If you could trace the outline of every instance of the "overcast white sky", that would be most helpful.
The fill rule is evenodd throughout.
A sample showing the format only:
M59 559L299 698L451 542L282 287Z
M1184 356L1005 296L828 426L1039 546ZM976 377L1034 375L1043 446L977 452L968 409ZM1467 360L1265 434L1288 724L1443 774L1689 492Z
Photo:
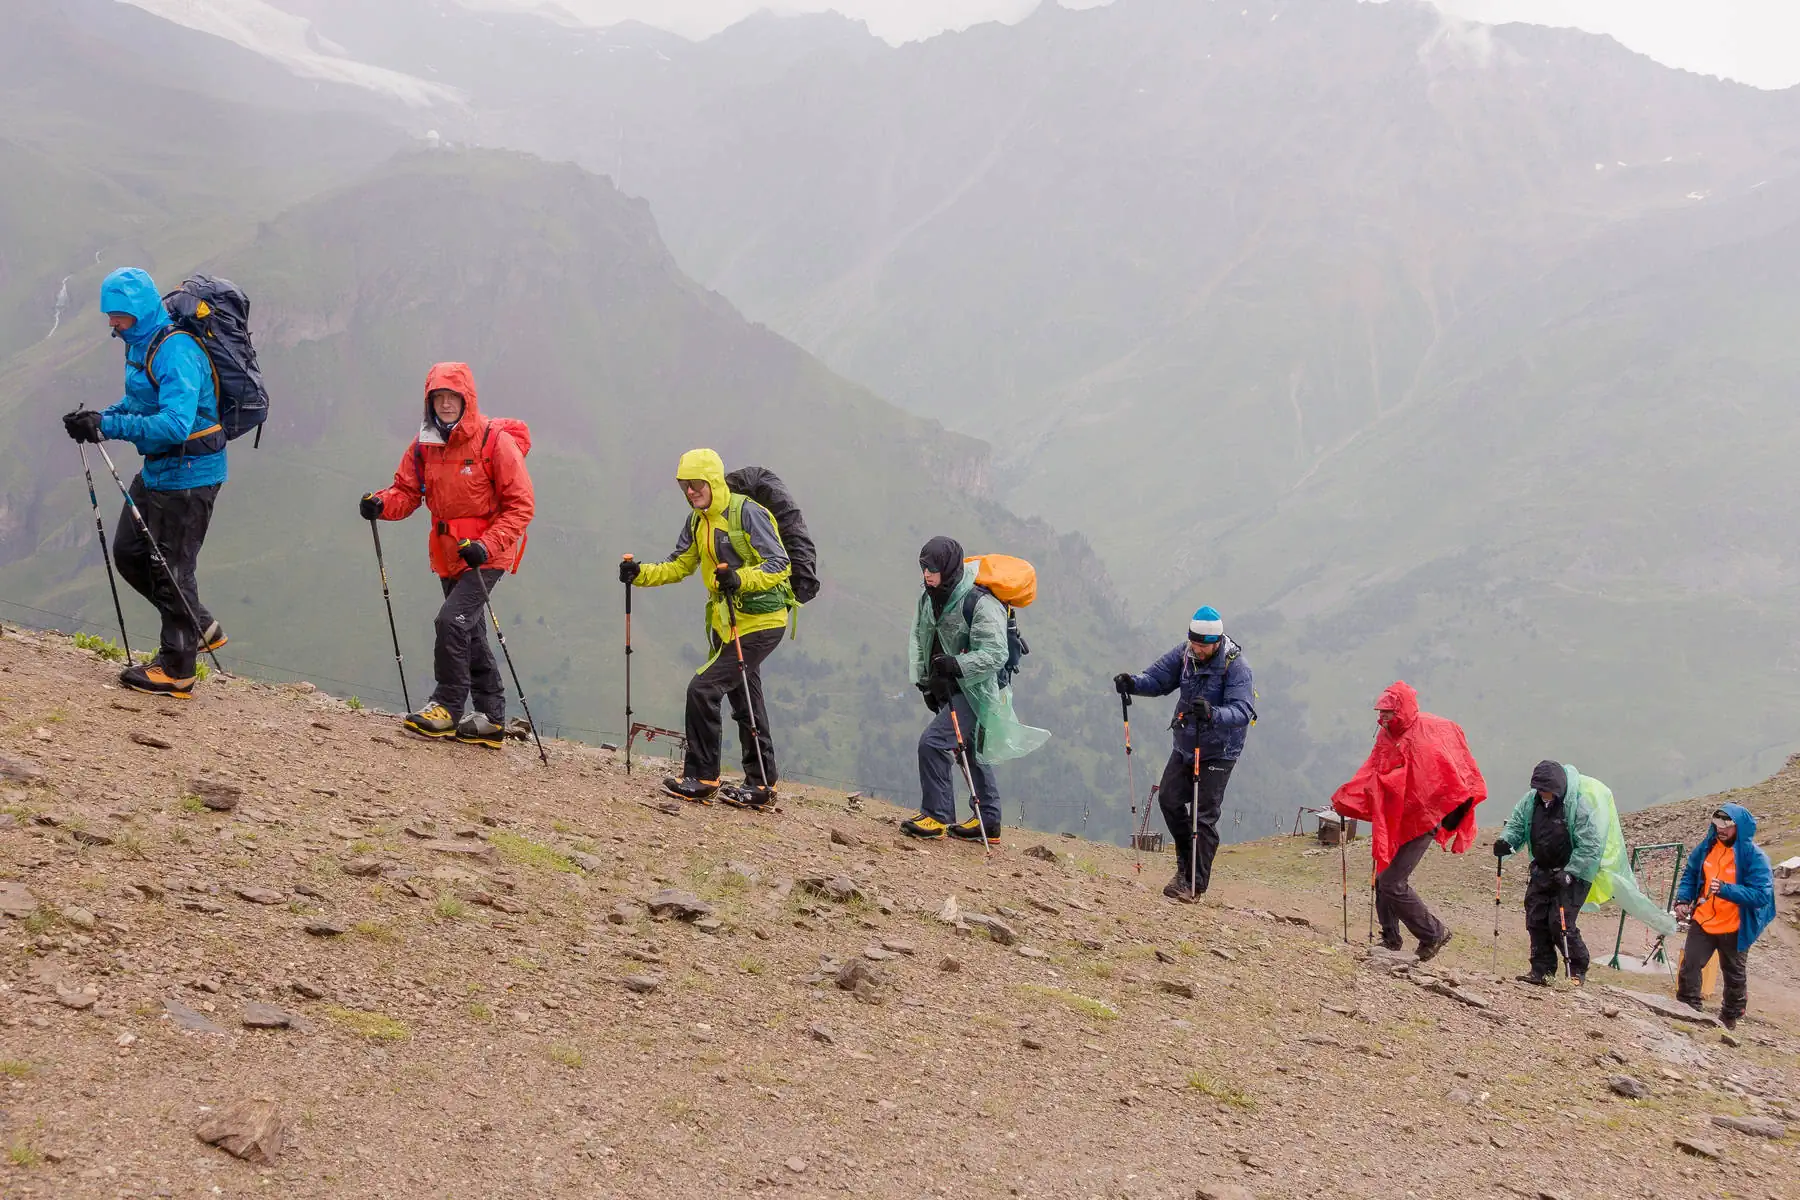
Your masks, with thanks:
M1490 22L1521 21L1574 26L1611 35L1632 48L1674 66L1736 78L1765 87L1785 87L1800 82L1800 0L1434 0L1440 7L1462 16ZM1037 0L547 0L464 0L476 7L560 7L590 23L604 25L631 18L695 37L708 35L758 10L807 11L833 9L866 21L875 33L894 42L910 40L988 20L1018 20L1036 6ZM1062 0L1069 7L1095 7L1110 0Z

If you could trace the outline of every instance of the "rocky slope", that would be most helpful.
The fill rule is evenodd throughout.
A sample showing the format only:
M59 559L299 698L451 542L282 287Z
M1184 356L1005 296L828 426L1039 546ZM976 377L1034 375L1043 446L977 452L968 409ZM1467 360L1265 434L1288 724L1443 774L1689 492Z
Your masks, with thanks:
M548 770L522 748L497 754L406 738L390 719L299 686L212 679L190 705L165 705L115 689L111 666L56 635L7 632L0 642L0 1139L7 1196L353 1196L830 1194L1079 1197L1690 1195L1793 1196L1799 1014L1777 1002L1792 930L1758 961L1752 1017L1728 1045L1716 1030L1668 1022L1606 990L1540 992L1489 979L1487 864L1434 856L1420 880L1461 933L1427 976L1406 959L1365 961L1361 926L1341 941L1337 857L1297 838L1232 847L1221 857L1218 894L1197 908L1171 906L1156 893L1167 865L1098 845L1015 832L997 852L900 842L893 809L818 790L789 794L775 816L664 804L649 761L628 778L613 752L555 742ZM1792 789L1766 803L1771 827L1794 839ZM1510 902L1500 975L1521 965ZM1626 1075L1644 1096L1623 1099L1608 1082ZM1666 994L1666 980L1635 976L1631 987Z

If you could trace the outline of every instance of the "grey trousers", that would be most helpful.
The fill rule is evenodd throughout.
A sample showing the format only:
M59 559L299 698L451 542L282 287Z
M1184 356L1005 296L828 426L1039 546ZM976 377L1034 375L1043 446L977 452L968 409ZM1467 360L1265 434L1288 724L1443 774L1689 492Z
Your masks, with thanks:
M1385 870L1377 876L1376 910L1383 942L1392 948L1401 942L1400 925L1404 925L1422 943L1436 942L1444 936L1445 928L1410 885L1410 877L1434 841L1433 831L1428 831L1401 846Z

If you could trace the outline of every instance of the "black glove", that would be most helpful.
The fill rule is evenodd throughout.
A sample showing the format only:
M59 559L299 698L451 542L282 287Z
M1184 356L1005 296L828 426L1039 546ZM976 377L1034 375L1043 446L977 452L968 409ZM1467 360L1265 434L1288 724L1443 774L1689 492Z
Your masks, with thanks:
M373 493L363 495L359 503L359 512L362 519L370 521L377 520L383 515L385 508L383 501Z
M934 714L940 711L943 703L942 699L928 682L921 682L915 685L920 692L925 703L929 710Z
M1211 724L1214 719L1214 709L1212 704L1203 698L1197 701L1195 712L1195 719L1202 724Z
M489 554L485 546L479 540L464 539L459 543L458 554L469 568L480 568L489 561Z
M1566 891L1574 886L1575 878L1570 872L1564 870L1553 873L1555 883L1560 890Z
M1496 858L1503 858L1512 853L1513 849L1508 841L1503 838L1496 840L1493 846L1493 852Z
M1116 691L1121 695L1131 695L1134 691L1134 680L1132 675L1128 673L1120 673L1114 677L1113 681Z
M933 657L931 661L931 674L936 677L946 679L956 679L961 678L962 672L957 659L951 656L941 654Z
M622 559L619 565L619 578L622 584L630 585L635 582L641 570L641 564L632 559Z
M69 436L77 442L100 443L103 439L101 432L101 412L83 409L65 415L62 419Z
M728 565L721 564L717 567L716 575L717 584L720 591L728 595L735 596L741 588L741 579L737 569Z
M1467 818L1473 805L1472 798L1464 801L1454 809L1447 813L1440 823L1440 827L1446 831L1453 831L1459 828Z

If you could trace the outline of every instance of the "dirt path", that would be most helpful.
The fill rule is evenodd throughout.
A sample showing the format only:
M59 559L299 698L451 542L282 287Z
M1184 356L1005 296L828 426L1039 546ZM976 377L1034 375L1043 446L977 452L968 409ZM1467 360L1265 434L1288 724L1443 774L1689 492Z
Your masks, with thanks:
M1460 936L1426 979L1340 943L1337 863L1299 839L1257 843L1222 855L1217 896L1194 908L1161 899L1162 863L1136 876L1125 851L1014 831L988 864L977 849L899 840L895 810L812 789L787 796L781 815L662 805L649 769L627 780L611 752L557 743L547 772L524 747L498 753L407 738L387 719L302 689L213 680L184 705L117 691L110 666L58 637L6 633L0 652L0 907L0 1007L0 1196L709 1197L738 1194L1192 1198L1201 1187L1254 1197L1797 1196L1796 1138L1775 1142L1711 1125L1713 1114L1800 1121L1792 1014L1744 1024L1736 1047L1600 992L1532 991L1485 977L1492 909L1461 863L1432 860L1422 886L1443 896ZM272 1164L247 1163L195 1137L205 1118L257 1096L276 1102L289 1136ZM653 918L643 902L666 887L692 892L718 925ZM242 790L233 812L213 812L200 800L202 771ZM291 1028L245 1028L252 1004L277 1006ZM1609 1077L1630 1074L1647 1090L1637 1101L1609 1092ZM1713 1146L1720 1162L1676 1149L1689 1134ZM953 895L966 917L960 929L937 915ZM1500 973L1519 966L1515 928ZM218 1030L185 1031L172 1012Z

